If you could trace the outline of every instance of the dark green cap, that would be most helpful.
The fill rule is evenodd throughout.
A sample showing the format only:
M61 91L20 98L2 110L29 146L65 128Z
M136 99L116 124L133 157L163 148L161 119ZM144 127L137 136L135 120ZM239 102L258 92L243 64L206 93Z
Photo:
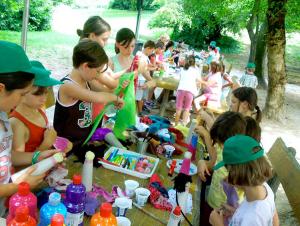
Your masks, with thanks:
M247 68L252 69L256 67L255 63L250 62L247 64Z

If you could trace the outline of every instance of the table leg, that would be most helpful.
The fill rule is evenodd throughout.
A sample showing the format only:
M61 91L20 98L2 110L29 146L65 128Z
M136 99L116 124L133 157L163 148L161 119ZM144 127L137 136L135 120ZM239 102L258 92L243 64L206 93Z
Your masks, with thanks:
M164 89L163 99L162 102L161 106L160 115L161 116L163 117L165 113L166 107L168 102L170 90L166 89Z

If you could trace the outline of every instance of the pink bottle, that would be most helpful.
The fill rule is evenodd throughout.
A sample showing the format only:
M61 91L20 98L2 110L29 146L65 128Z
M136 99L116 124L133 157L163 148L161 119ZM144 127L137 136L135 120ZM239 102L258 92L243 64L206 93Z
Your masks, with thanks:
M36 221L38 220L37 205L37 200L36 196L32 193L30 191L30 187L28 183L24 182L23 182L18 185L18 192L16 193L12 196L11 197L9 201L9 214L7 218L7 223L11 221L15 216L16 209L21 206L27 206L29 210L29 215L35 219Z

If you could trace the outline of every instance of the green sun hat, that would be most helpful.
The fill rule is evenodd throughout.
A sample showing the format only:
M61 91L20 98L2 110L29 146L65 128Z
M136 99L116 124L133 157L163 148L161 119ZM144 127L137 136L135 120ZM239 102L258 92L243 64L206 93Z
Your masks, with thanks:
M256 67L255 63L250 62L247 64L247 68L252 69L254 69Z
M5 41L0 41L0 74L3 73L21 72L25 72L33 74L36 76L40 75L43 76L49 76L51 72L47 70L42 68L36 67L32 65L31 64L26 54L21 46L14 43L9 42Z
M243 135L237 135L227 139L224 144L223 153L223 161L219 162L218 164L214 166L214 170L216 170L226 165L233 165L245 163L255 160L264 156L264 150L261 146L256 140L251 137Z
M51 73L49 70L49 74L37 74L35 77L33 85L35 86L48 87L57 85L62 84L64 84L60 81L50 77L50 73ZM37 61L30 61L30 62L33 67L39 68L45 70L46 70L44 66L43 66L41 62Z
M211 41L210 44L210 46L215 47L216 47L216 41Z

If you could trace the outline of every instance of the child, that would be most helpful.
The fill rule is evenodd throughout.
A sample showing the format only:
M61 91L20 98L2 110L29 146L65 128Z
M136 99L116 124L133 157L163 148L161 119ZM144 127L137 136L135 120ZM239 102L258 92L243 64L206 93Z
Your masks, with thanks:
M46 115L42 108L46 101L48 89L55 85L62 84L61 82L55 79L49 77L49 74L45 74L42 76L36 76L33 89L28 93L24 97L21 102L17 107L10 115L11 116L10 120L14 135L13 140L13 150L21 152L33 152L37 150L43 151L52 148L57 136L56 137L56 132L53 128L49 128L47 116ZM32 61L31 64L36 67L41 69L45 69L41 63L37 61ZM67 151L71 149L72 144L70 142L66 150L61 151Z
M108 62L108 58L102 47L96 42L88 39L84 39L75 46L73 52L73 69L70 74L63 78L62 80L64 84L60 86L58 93L54 116L54 127L58 135L69 139L73 144L73 151L79 158L79 160L84 160L84 156L85 152L82 146L83 143L91 131L92 125L91 111L92 107L92 103L106 103L113 102L118 107L122 107L123 103L123 100L114 94L95 91L89 87L88 82L92 81L105 71L105 68Z
M183 70L182 70L180 75L180 79L177 91L176 106L175 125L177 125L180 119L182 111L183 111L183 125L186 125L188 123L189 113L192 103L194 96L198 94L198 89L197 85L201 79L200 72L199 74L199 70L195 65L195 57L191 55L186 59L186 63Z
M166 46L165 49L164 56L164 60L167 61L170 59L168 58L172 58L173 54L174 46L175 45L173 41L169 41Z
M211 68L209 73L207 77L202 80L199 80L200 84L204 85L204 94L196 98L195 99L194 101L196 109L198 112L200 109L200 103L204 103L206 106L209 100L211 104L212 102L216 107L220 107L220 103L222 91L222 83L221 70L221 66L219 63L215 62L211 62L210 67Z
M255 71L255 64L250 62L247 65L245 74L240 78L240 82L241 86L249 87L254 88L256 88L258 84L258 82L257 78L254 73Z
M155 44L153 41L149 40L150 41L145 42L144 47L142 51L137 52L138 60L138 85L136 91L137 111L140 115L141 111L142 113L144 101L148 98L148 84L145 82L151 81L152 79L150 75L149 67L148 66L150 62L148 56L151 55L154 50L155 46Z
M206 64L209 65L214 61L216 61L216 43L215 41L211 41L209 46L208 47L208 52L205 56L206 60Z
M12 166L27 166L50 156L51 156L58 151L52 150L42 152L36 151L33 153L21 153L12 150L12 144L13 136L11 127L6 113L9 112L16 107L24 96L31 91L34 77L39 75L50 74L49 71L32 66L29 61L22 47L16 44L4 41L0 41L0 148L0 160L1 158L0 166L1 170L0 181L0 217L4 215L6 209L4 206L5 199L17 192L18 184L24 181L30 184L31 189L36 188L43 180L45 173L37 176L32 176L31 173L36 169L32 166L24 175L18 178L16 183L10 183L10 179Z
M231 89L233 85L233 83L229 75L226 71L226 68L224 64L222 62L221 64L221 68L222 84L222 92L221 101L223 105L227 106L227 98Z
M248 136L242 135L236 135L226 140L224 144L223 153L223 161L219 162L213 169L217 170L224 165L228 171L228 176L227 180L229 184L238 187L244 191L245 195L245 199L236 210L229 224L229 225L233 226L252 225L271 226L275 223L273 221L276 217L276 210L274 200L274 195L270 187L265 182L271 177L272 173L270 164L264 154L264 150L256 140ZM210 214L210 223L215 226L219 226L224 225L222 212L215 210Z

